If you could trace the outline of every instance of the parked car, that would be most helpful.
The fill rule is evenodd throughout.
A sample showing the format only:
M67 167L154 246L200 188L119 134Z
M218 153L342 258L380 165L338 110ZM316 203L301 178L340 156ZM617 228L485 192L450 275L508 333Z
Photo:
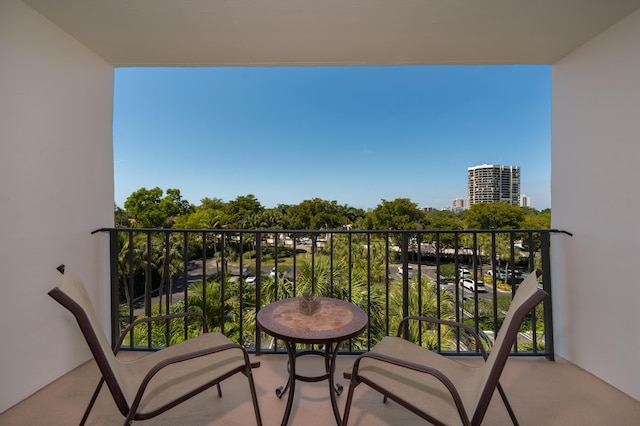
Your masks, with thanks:
M287 273L287 268L285 267L279 267L277 273L278 277L282 278L283 276L284 278L286 271ZM271 278L275 278L276 276L276 268L274 265L271 270L269 274L269 275Z
M504 271L500 270L497 270L496 273L496 277L499 279L504 280L505 276L505 275ZM489 269L491 270L486 271L485 274L486 275L490 277L493 277L493 270Z
M510 280L512 276L514 277L517 283L519 283L524 280L524 277L521 271L517 270L511 271L513 270L507 270L507 279Z
M407 270L409 271L409 275L410 277L413 272L413 268L411 265L407 266ZM403 270L402 266L398 266L398 274L403 275L404 273L404 268Z
M496 278L505 281L512 281L512 275L515 279L516 283L522 282L524 278L521 272L517 270L513 271L509 269L505 272L504 270L500 270L496 271ZM489 270L484 274L491 277L493 276L493 270Z
M486 292L486 289L484 285L484 282L479 280L475 281L471 279L465 278L464 278L459 281L459 285L460 285L467 289L471 291L476 291L476 286L478 292Z

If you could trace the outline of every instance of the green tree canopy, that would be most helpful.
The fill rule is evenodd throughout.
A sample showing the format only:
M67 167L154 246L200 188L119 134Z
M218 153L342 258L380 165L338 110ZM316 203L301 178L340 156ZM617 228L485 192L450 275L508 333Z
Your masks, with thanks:
M263 212L264 208L254 195L249 194L244 196L238 196L235 200L231 201L225 205L224 209L226 228L249 229L253 221L250 218Z
M339 206L336 201L327 201L317 198L310 200L306 200L297 205L291 206L287 209L286 221L291 229L311 229L315 230L322 229L340 229L351 221L348 216L346 218L344 209Z
M451 230L462 229L463 225L462 221L459 215L449 210L435 210L424 213L425 223L425 229L438 230Z
M133 226L153 228L162 227L175 227L187 229L304 229L314 230L327 229L402 230L450 230L473 229L549 229L551 221L551 210L547 209L540 212L532 208L523 208L505 203L479 203L460 213L444 210L423 211L408 198L398 198L392 201L381 200L379 205L369 211L316 198L293 205L280 204L274 208L264 208L253 194L239 196L233 201L225 202L218 198L202 198L200 206L194 206L182 198L179 189L167 189L165 197L159 187L147 189L143 187L129 196L124 205L125 211L114 205L115 224L119 227ZM443 249L452 245L453 234L441 234L439 246ZM422 242L432 242L430 235L424 234Z
M543 212L526 212L522 224L522 229L549 229L551 225L551 213L548 209Z
M168 228L172 227L176 216L186 214L194 210L189 202L182 199L179 189L168 189L166 197L163 197L163 190L157 187L148 190L143 187L129 196L125 202L124 206L129 216L134 219L137 226L148 228L156 228L163 227Z
M418 208L418 205L407 198L398 198L392 201L381 200L381 203L374 209L367 212L363 224L363 229L374 230L386 230L390 229L399 230L410 230L423 229L424 220L425 220L424 212Z
M187 215L181 215L176 218L174 224L174 228L187 229L221 229L223 219L221 210L211 209L196 208L196 211Z
M467 229L517 229L521 226L524 216L523 212L519 206L515 206L504 202L496 203L480 203L472 205L466 212L464 216L465 225Z
M201 200L201 204L196 209L220 210L224 209L226 204L225 202L218 198L208 198L208 197Z

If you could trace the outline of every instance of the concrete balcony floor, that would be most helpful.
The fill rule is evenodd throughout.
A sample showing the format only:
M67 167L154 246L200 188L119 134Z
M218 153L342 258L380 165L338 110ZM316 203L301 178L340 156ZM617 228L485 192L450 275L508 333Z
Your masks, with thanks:
M511 358L507 363L501 382L522 425L625 425L636 424L640 418L640 403L586 372L562 360L550 361L534 358ZM100 376L95 362L89 361L0 415L0 425L69 425L78 424ZM153 425L251 425L255 423L246 379L240 374L222 383L223 397L219 398L213 388L153 419L134 423ZM371 426L386 425L421 425L427 423L390 400L384 405L380 394L361 384L355 393L350 424ZM261 412L264 425L280 425L286 404L286 394L281 400L276 397L274 389L286 381L286 356L262 355L254 358L262 363L254 372ZM309 426L335 424L328 393L328 381L314 383L297 382L295 400L289 424ZM104 425L122 424L124 419L117 410L107 390L104 386L87 424ZM483 424L499 426L511 424L507 413L496 391ZM342 378L342 372L350 370L355 357L342 355L338 360L336 377L344 386L344 393L337 399L342 414L346 398L348 382ZM300 357L297 370L307 375L315 374L324 365L319 357ZM121 356L138 356L131 353L122 353ZM479 362L475 359L464 362Z

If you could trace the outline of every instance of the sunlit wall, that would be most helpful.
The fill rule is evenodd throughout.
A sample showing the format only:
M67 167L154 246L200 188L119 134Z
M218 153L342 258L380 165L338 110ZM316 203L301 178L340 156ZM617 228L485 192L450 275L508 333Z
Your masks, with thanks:
M71 316L46 293L61 280L56 267L63 262L77 270L88 283L92 297L98 306L102 317L107 319L108 293L104 285L106 248L103 236L90 234L93 229L113 225L113 179L112 124L113 68L41 16L17 0L3 0L0 4L0 204L0 325L2 345L0 352L0 413L88 359L90 355Z
M552 66L552 226L574 232L574 237L558 236L553 242L554 319L556 326L556 353L585 369L635 398L640 400L640 368L638 362L640 343L637 326L640 304L640 285L638 269L638 244L640 240L640 193L638 176L640 152L640 12L637 11Z

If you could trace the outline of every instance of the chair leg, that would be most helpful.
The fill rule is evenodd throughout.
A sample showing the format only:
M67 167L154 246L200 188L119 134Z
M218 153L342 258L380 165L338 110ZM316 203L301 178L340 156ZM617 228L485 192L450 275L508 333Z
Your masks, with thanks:
M498 381L497 388L503 401L511 419L514 426L519 426L517 419L513 410L500 383Z
M83 415L82 419L80 423L80 426L84 426L91 410L96 401L102 386L104 383L104 377L101 377L101 378L85 411Z
M348 422L348 419L352 402L354 390L358 383L352 380L349 385L349 387L343 415L342 422L342 426L346 426Z
M261 414L260 413L258 402L257 393L255 388L255 384L251 373L250 372L247 376L249 383L252 400L253 403L256 420L257 426L262 426Z

